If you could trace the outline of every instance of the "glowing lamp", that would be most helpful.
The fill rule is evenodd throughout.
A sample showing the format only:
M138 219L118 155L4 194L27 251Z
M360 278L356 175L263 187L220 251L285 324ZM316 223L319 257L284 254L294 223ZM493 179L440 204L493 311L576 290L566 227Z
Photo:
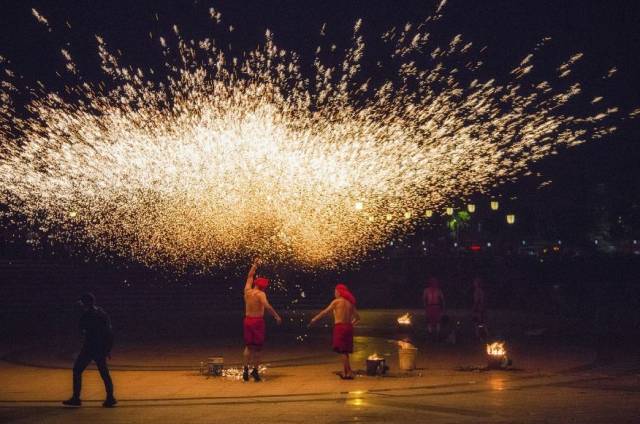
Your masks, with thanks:
M363 209L363 202L359 201L355 203L355 209L359 211Z
M386 216L386 220L389 221L393 220L392 219L392 215L391 214L387 214Z
M468 204L467 207L468 212L470 213L474 213L476 210L476 205L474 204Z
M452 216L454 212L454 209L451 207L447 207L446 210L446 214L450 216Z
M433 211L431 210L426 210L425 213L425 217L427 218L431 218L433 214Z
M508 214L507 216L506 214L506 219L507 223L511 225L515 223L515 215L513 214Z
M499 209L499 202L496 200L492 200L490 203L491 210L496 211Z
M72 211L70 212L69 213L69 217L74 218L77 216L77 212L73 211Z
M412 212L408 211L404 213L404 215L405 219L410 219L412 214L410 213Z
M369 216L368 218L369 222L373 222L375 221L375 217L373 216Z

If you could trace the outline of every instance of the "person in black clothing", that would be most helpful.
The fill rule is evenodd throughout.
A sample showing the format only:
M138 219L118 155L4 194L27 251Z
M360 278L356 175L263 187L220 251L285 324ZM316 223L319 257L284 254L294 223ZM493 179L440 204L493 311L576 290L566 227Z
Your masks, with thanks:
M91 361L95 362L105 386L106 394L106 399L103 404L104 407L113 407L117 402L113 394L113 385L107 365L107 358L109 358L113 343L113 334L109 317L103 309L95 305L95 298L93 294L87 293L82 296L79 301L85 310L80 319L80 330L84 337L83 345L79 354L75 361L73 369L73 396L62 404L69 406L81 406L80 396L82 379L82 373Z

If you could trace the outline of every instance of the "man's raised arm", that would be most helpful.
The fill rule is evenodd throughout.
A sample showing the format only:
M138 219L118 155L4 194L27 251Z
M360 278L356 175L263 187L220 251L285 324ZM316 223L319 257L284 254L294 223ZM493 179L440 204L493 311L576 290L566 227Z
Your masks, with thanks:
M255 275L257 268L260 262L257 258L253 263L248 273L246 281L244 290L246 291L251 289L252 288Z

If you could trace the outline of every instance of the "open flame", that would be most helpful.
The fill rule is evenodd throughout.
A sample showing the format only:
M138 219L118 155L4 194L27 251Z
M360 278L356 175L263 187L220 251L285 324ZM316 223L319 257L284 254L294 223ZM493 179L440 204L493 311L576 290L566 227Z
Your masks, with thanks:
M408 342L400 340L396 342L398 343L397 344L400 349L414 349L415 347L414 345L409 342Z
M411 325L411 315L408 313L404 313L406 314L402 315L399 317L397 319L398 324L403 325Z
M504 342L493 342L495 343L487 344L487 353L489 356L500 357L506 356L506 350L504 344Z
M378 355L377 353L374 353L367 357L368 360L375 361L384 359L383 357Z

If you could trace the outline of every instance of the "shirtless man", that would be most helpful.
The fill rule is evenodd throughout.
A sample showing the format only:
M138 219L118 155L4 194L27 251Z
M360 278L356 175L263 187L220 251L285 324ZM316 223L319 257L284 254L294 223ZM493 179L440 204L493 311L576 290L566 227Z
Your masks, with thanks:
M268 301L264 292L270 281L262 276L254 279L257 268L260 262L256 259L249 270L244 290L245 314L243 326L245 347L243 355L244 359L243 381L249 381L249 365L252 364L253 368L251 375L257 383L261 380L259 375L260 355L265 339L265 323L263 318L265 309L274 317L278 325L282 322L281 318Z
M360 322L360 317L356 309L356 301L354 297L344 284L338 284L335 288L334 294L336 298L329 304L330 305L310 320L309 326L313 325L316 321L333 311L334 322L333 339L333 350L342 355L343 365L343 374L339 375L343 379L354 379L354 374L350 365L349 354L353 353L353 326Z
M436 340L439 336L441 327L441 321L445 306L444 297L439 285L438 279L434 277L430 277L428 281L427 286L424 290L423 295L423 299L427 324L428 335L432 337L434 328L436 333Z

